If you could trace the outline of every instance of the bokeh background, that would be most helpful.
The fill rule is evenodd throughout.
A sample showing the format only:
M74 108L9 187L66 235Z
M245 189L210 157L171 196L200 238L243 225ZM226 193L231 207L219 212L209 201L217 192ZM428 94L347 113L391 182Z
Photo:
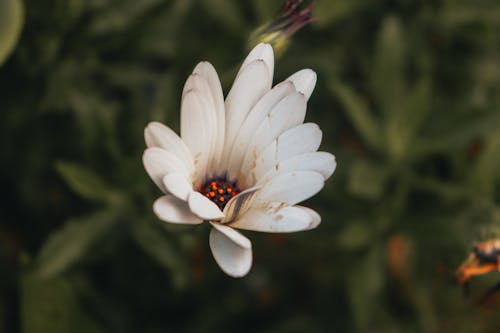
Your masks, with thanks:
M500 3L496 0L317 0L313 9L314 22L296 33L276 62L275 83L305 66L316 70L319 79L305 120L319 123L324 133L321 150L335 153L339 166L321 193L305 204L319 211L324 222L315 230L303 233L279 235L245 232L254 244L255 260L251 273L243 279L230 279L217 267L208 247L209 226L173 226L157 221L150 208L159 191L144 172L140 157L144 149L143 128L153 119L178 129L180 99L183 83L199 60L207 60L216 66L226 93L249 47L249 37L256 28L279 16L282 0L54 0L32 1L0 0L0 134L0 332L48 333L157 332L500 332L499 300L496 293L479 303L485 292L500 280L498 271L473 279L468 297L455 282L454 272L477 241L500 237Z

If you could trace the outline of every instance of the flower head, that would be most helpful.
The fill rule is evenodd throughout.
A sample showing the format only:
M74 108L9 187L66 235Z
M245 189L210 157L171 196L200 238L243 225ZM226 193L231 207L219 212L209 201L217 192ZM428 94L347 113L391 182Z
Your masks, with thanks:
M146 149L143 156L143 162L146 170L152 179L165 194L155 201L153 209L159 219L171 223L198 224L206 220L213 226L209 242L214 258L224 272L233 277L240 277L248 273L252 264L251 242L235 228L265 232L294 232L315 228L320 222L320 217L315 211L297 204L317 193L332 174L336 165L334 156L326 152L317 152L323 134L315 123L304 123L307 102L316 84L316 74L310 69L301 70L271 89L274 65L273 48L268 44L259 44L250 53L244 61L225 100L217 73L210 63L202 62L197 65L184 86L181 107L181 136L158 122L151 122L145 130Z
M308 4L303 4L303 0L287 0L283 6L279 17L269 22L264 24L255 30L251 35L248 43L253 46L257 43L262 43L262 42L271 44L278 55L282 54L287 48L292 35L306 25L313 21L312 13L313 1Z

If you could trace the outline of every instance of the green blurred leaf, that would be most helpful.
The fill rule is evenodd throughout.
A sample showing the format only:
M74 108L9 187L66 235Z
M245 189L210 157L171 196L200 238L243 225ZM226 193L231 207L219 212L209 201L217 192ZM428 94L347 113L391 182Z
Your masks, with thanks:
M24 19L24 6L22 0L0 0L0 66L3 64L14 49L21 33Z
M39 276L46 278L52 277L61 273L82 259L92 246L93 246L106 235L111 228L117 223L119 214L118 210L99 211L87 217L70 220L49 236L42 248L36 260L36 271Z
M398 116L404 107L405 97L405 87L406 83L403 73L405 65L405 54L404 35L399 20L393 16L389 16L382 22L375 47L375 52L371 77L371 84L378 107L384 116L384 120L387 140L394 136L394 130L399 130ZM389 146L389 150L392 154L393 147ZM395 141L389 141L390 144Z
M358 260L350 273L347 281L348 287L348 295L356 326L360 328L361 332L365 332L368 328L374 312L379 305L379 296L383 283L384 261L383 263L382 248L376 243L362 258Z
M399 21L396 17L390 16L383 21L377 37L371 77L371 85L380 109L385 116L386 122L390 124L394 116L397 115L404 101L406 85L404 77L405 62L406 58L405 54L404 35Z
M383 138L380 126L377 120L370 111L366 102L363 98L348 87L339 82L334 81L330 86L333 93L339 98L355 128L357 130L364 140L365 144L377 150L382 149L382 140Z
M97 11L89 25L89 29L92 34L100 35L103 34L108 34L125 30L133 24L137 20L162 2L161 0L149 0L135 1L125 0L123 1L114 1L108 6Z
M470 182L474 188L478 189L483 194L490 196L494 193L496 182L500 177L500 126L497 130L492 132L486 139L475 166L470 174Z
M365 221L352 220L346 224L346 225L340 232L337 237L337 242L339 246L347 250L357 250L367 246L371 241L373 237L373 231L369 227Z
M260 23L264 23L266 21L273 19L277 16L280 11L282 4L277 1L260 0L256 0L251 2L251 3Z
M481 138L500 124L500 113L496 110L486 111L468 110L464 112L443 111L436 113L430 118L432 127L427 130L425 135L420 136L414 147L414 156L420 156L432 153L441 152L452 151L458 148L463 148L466 144L471 144L473 140Z
M20 287L21 293L21 325L23 333L61 333L65 332L80 333L103 333L104 331L88 314L80 305L76 294L70 281L61 277L54 279L41 279L37 276L29 273L25 273L22 278Z
M227 29L229 34L230 31L234 33L242 30L245 26L245 20L242 12L240 7L236 5L236 2L229 0L202 0L202 2L205 14L212 16L219 24Z
M431 84L429 78L424 78L419 81L412 90L408 91L407 95L401 105L398 112L394 114L386 125L387 140L390 156L396 161L400 160L403 156L412 153L410 148L415 142L416 136L422 128L424 121L427 117L430 111L431 105L430 94L431 96Z
M143 250L171 274L174 285L178 288L182 288L186 286L188 276L187 267L185 263L186 258L183 258L183 253L179 254L179 249L170 242L165 236L165 231L161 228L145 221L138 221L133 225L132 232L132 237Z
M368 199L375 200L380 198L384 192L388 175L388 171L384 166L375 164L364 160L357 160L350 167L348 183L350 193Z
M110 203L117 203L121 201L122 197L120 193L116 191L96 174L92 171L82 166L75 163L59 161L55 164L57 170L71 189L76 193L86 199Z
M313 13L315 20L315 25L325 28L334 24L345 18L349 15L358 10L369 5L371 5L372 1L360 0L347 0L331 1L324 0L315 2L313 9Z

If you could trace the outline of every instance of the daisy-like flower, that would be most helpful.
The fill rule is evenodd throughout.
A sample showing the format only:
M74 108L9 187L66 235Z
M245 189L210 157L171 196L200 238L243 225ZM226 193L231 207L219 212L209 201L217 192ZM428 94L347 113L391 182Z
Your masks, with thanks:
M182 95L180 137L172 130L157 122L149 123L145 130L146 149L143 156L143 163L150 177L165 194L154 202L153 210L159 219L170 223L197 224L207 221L212 225L209 241L214 258L224 272L232 277L241 277L247 274L252 264L252 248L250 240L235 229L240 229L276 233L301 231L315 228L320 222L320 217L315 211L297 204L317 193L334 171L336 164L334 156L326 152L317 152L323 134L315 123L304 123L307 103L316 83L316 73L309 69L299 71L272 88L274 61L273 48L268 44L259 44L252 50L244 61L225 100L217 73L209 62L199 62L185 84Z

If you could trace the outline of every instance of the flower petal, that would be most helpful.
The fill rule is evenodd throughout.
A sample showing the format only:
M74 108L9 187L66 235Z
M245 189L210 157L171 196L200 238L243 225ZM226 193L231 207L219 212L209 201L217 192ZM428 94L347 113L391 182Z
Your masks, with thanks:
M253 187L242 192L237 195L231 199L229 201L224 208L224 218L220 223L229 223L238 218L238 216L245 213L251 206L252 200L257 191L261 188L259 187Z
M218 165L220 161L224 145L225 129L225 112L224 99L221 84L217 73L212 65L207 62L200 62L193 71L193 73L198 74L206 80L209 90L210 90L214 106L215 116L215 135L213 147L211 167L215 173L219 173L215 169Z
M259 180L259 182L266 182L277 175L282 173L286 173L294 171L313 171L322 175L325 180L329 178L333 173L336 167L335 155L325 152L310 152L304 154L296 155L284 160L279 161L278 163L271 167L265 172L261 174L258 170L264 170L256 167L256 176Z
M272 48L270 44L264 43L260 43L252 49L246 58L241 66L239 71L236 77L238 77L248 64L256 60L263 60L268 68L270 80L272 81L274 69L274 53Z
M310 171L296 171L288 173L280 174L273 178L263 185L262 189L257 193L254 199L255 204L261 203L266 204L269 202L280 202L285 203L288 205L294 205L311 197L321 190L324 184L324 179L322 175L316 172Z
M209 243L215 260L223 271L230 276L235 277L243 277L248 273L252 265L252 253L251 244L248 239L232 228L218 224L211 224L215 227L210 231Z
M222 233L234 243L240 247L243 248L247 249L251 249L252 246L250 240L243 235L239 232L231 227L215 222L210 222L211 225L218 231Z
M264 208L255 208L251 209L240 218L231 224L231 227L242 229L262 232L281 233L295 232L309 230L317 227L321 220L319 215L314 211L308 208L300 206L288 206L278 203L273 203Z
M192 212L199 217L205 220L219 220L225 217L223 213L214 202L204 196L198 192L194 191L189 194L188 201L189 207Z
M181 160L183 161L187 169L191 171L194 169L193 160L189 150L183 140L172 130L166 126L158 122L150 122L145 129L144 134L147 147L159 147L177 156Z
M167 191L171 193L178 198L184 201L187 201L190 193L193 191L192 184L185 175L185 174L177 172L172 172L174 173L169 173L163 177L163 183Z
M284 132L267 146L262 152L258 154L257 158L253 164L251 170L246 170L241 173L243 173L259 182L263 181L260 178L265 172L274 167L280 162L293 156L309 152L316 151L319 147L322 137L322 132L316 124L312 123L307 123L292 128Z
M251 110L242 125L232 146L231 152L229 155L229 160L227 168L227 172L230 179L236 178L243 162L244 157L248 147L261 123L265 118L281 100L291 93L295 92L295 88L291 82L282 82L273 88L264 95Z
M188 172L185 165L177 156L172 153L157 147L153 147L145 150L143 157L143 163L145 168L147 172L151 178L155 183L162 191L166 192L166 189L163 183L163 177L168 173L174 172L178 172L183 174L188 178Z
M227 96L225 103L226 113L226 134L223 153L221 163L221 168L225 170L228 160L228 156L231 150L237 134L245 118L253 107L266 92L270 89L271 83L267 67L263 60L255 60L245 67L235 81L230 91Z
M253 137L250 144L247 149L243 163L241 167L241 174L248 175L249 170L255 165L255 160L267 146L281 134L289 128L302 124L304 120L306 109L306 101L304 95L296 92L289 95L282 99L262 122ZM255 179L251 179L245 186L253 186Z
M297 91L301 92L305 95L307 100L309 99L314 89L317 80L317 76L315 72L310 69L304 69L297 72L290 76L286 81L292 81Z
M166 222L184 224L198 224L204 221L192 213L188 206L186 202L179 199L172 195L167 195L159 198L154 202L153 206L153 210L157 217L162 220Z
M199 182L205 175L214 142L215 126L215 112L209 101L210 98L207 91L201 92L195 89L192 89L185 92L182 100L181 109L181 136L190 150L194 160L195 170L195 181ZM193 84L199 80L199 76L191 76L186 85Z

